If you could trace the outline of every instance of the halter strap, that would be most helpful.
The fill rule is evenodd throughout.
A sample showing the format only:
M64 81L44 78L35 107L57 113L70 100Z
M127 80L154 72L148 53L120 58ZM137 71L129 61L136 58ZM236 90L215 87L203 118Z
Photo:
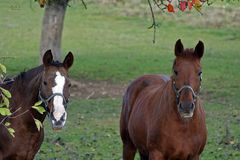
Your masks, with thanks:
M39 100L41 100L44 105L45 106L43 106L46 111L49 112L49 108L47 107L50 100L54 98L56 96L61 96L63 99L63 103L65 110L67 107L68 100L64 97L64 95L60 93L54 93L48 97L47 98L43 98L41 94L41 92L39 89L39 96L38 94Z
M175 80L174 82L173 80L173 89L176 95L177 105L179 102L179 100L182 90L187 89L189 89L192 93L194 101L195 102L197 100L198 94L195 93L193 89L190 85L184 85L179 89L177 89L176 84Z

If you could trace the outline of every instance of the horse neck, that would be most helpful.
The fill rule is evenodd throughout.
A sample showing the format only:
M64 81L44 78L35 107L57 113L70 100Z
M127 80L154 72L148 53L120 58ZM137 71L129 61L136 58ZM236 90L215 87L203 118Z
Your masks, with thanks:
M29 105L27 105L30 107L26 109L32 109L30 110L33 116L42 122L43 122L46 116L46 112L43 113L45 114L40 114L40 113L33 109L30 108L35 104L35 103L39 101L39 89L41 84L42 76L42 72L40 73L31 81L30 82L29 86L27 90L27 91L29 94L31 98L29 98L29 103L28 101Z
M26 91L25 93L29 95L23 95L23 97L29 96L30 97L29 99L29 103L32 104L38 101L38 95L41 82L42 74L40 73L30 81L27 88L26 87Z
M43 68L44 67L40 66L26 72L24 76L26 76L20 80L16 79L16 80L12 86L11 89L13 100L12 99L13 105L12 103L13 110L16 110L20 108L21 106L21 111L18 112L22 113L26 111L29 110L34 117L34 118L38 118L39 120L43 121L46 115L47 114L41 114L30 108L38 101L38 95L42 76Z

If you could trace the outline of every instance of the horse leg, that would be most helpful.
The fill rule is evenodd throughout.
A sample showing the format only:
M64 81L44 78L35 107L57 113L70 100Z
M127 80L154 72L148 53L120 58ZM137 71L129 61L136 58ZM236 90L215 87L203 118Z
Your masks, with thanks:
M162 153L156 150L152 151L150 151L149 154L149 160L165 160L165 159Z
M124 143L123 146L123 160L134 160L134 159L136 152L136 147L130 142L126 143Z
M0 152L0 160L4 159L3 158L3 154L1 150Z
M140 155L140 159L143 160L149 160L149 156L147 155L146 155L139 153Z
M122 157L123 155L123 160L134 160L135 154L136 154L136 150L137 150L135 146L132 142L131 137L130 139L129 133L127 129L127 124L125 120L124 122L124 118L125 116L123 111L122 113L120 123L120 133L123 144L123 150Z

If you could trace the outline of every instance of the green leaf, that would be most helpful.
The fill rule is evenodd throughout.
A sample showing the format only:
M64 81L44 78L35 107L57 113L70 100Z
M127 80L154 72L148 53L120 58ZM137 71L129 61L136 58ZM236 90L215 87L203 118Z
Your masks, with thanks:
M9 99L4 95L2 95L3 103L8 109L9 106Z
M3 72L1 73L6 73L6 67L0 63L0 70Z
M39 132L40 130L40 129L42 126L41 120L40 122L39 120L34 118L34 121Z
M40 106L42 103L42 101L39 101L35 103L34 106Z
M9 109L7 108L0 108L0 114L4 116L8 116L12 114L11 113Z
M11 137L15 137L14 132L15 134L15 130L12 128L7 128L9 133L13 136Z
M46 111L45 110L42 106L32 106L32 108L36 110L41 114L42 114Z
M9 127L11 124L8 122L7 121L4 125L7 127Z
M1 87L0 88L0 89L4 95L8 98L11 98L11 93L7 90Z

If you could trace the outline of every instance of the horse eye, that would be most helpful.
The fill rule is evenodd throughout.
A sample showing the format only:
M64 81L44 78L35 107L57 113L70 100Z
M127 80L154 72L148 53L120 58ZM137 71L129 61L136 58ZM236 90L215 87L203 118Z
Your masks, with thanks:
M200 81L202 81L202 73L201 70L198 74L199 78L200 76Z
M45 85L47 85L47 82L45 81L42 83Z
M69 82L68 87L71 87L73 85L70 83Z
M174 74L177 75L178 75L178 73L175 69L174 71Z

